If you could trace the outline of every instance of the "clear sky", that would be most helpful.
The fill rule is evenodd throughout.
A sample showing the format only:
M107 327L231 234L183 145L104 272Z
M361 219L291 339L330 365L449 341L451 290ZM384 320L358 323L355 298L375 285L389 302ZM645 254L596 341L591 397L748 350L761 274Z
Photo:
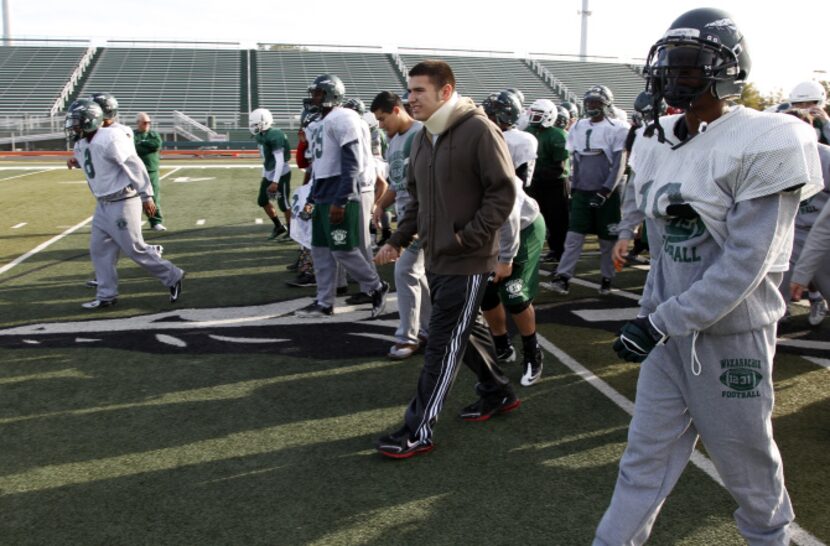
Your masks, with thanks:
M98 3L57 0L9 0L12 36L108 38L113 39L164 39L238 42L253 47L256 42L302 43L457 48L569 54L579 53L581 0L524 1L414 0L407 2L304 0L240 0L233 2L209 0L114 0ZM811 78L830 79L830 0L808 0L791 5L798 10L793 14L756 0L723 0L706 3L684 0L657 2L642 0L590 0L588 54L628 58L645 58L651 45L678 15L689 9L711 5L728 11L747 37L753 62L751 80L765 93L777 88L787 91L797 83Z

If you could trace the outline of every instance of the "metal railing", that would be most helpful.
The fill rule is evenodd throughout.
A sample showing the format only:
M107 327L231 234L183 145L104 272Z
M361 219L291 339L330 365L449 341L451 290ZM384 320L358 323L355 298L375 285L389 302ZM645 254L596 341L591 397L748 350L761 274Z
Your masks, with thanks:
M545 67L540 63L533 59L525 59L526 64L544 81L553 88L563 101L578 102L580 98L566 86L562 81L557 78Z
M53 105L50 110L50 115L55 116L58 112L62 111L68 98L72 93L91 61L97 50L95 46L90 46L83 55L78 64Z

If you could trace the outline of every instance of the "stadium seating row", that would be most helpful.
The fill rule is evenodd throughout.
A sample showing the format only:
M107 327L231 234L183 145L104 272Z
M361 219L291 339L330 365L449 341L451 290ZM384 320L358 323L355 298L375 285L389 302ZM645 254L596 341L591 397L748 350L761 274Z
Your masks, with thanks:
M277 119L285 120L299 114L308 83L320 73L335 73L345 82L348 95L360 97L368 104L380 89L400 91L405 88L405 77L399 68L410 67L423 58L441 58L453 66L461 93L479 101L492 91L507 87L516 87L522 90L528 102L540 98L561 99L523 60L518 58L405 54L400 55L401 66L391 55L371 52L336 52L308 51L303 48L253 51L251 62L244 62L245 55L234 49L208 49L129 47L108 47L99 49L77 96L87 95L94 91L109 91L119 99L123 119L130 119L141 110L155 116L168 115L175 109L203 122L210 116L221 126L234 127L245 121L239 116L247 109L259 106L271 109ZM0 48L0 116L46 116L86 50L82 47L4 46ZM538 61L578 96L592 84L601 83L611 88L620 107L631 110L635 96L642 88L642 79L632 67L624 64L550 60ZM245 74L249 66L255 74Z

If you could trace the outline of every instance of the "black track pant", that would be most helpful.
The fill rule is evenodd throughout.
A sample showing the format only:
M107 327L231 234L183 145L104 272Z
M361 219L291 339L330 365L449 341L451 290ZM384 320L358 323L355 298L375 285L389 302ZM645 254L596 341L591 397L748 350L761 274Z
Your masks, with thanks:
M480 313L480 307L489 274L461 275L442 275L427 273L432 305L428 341L425 351L424 366L420 375L416 394L406 410L405 421L408 429L422 440L431 439L433 428L457 373L461 359L478 377L477 392L482 397L501 398L511 391L509 381L498 366L492 337Z
M564 248L564 244L567 234L569 222L569 189L567 180L562 178L541 181L537 180L528 189L529 195L535 199L539 205L541 213L545 221L548 231L547 240L549 248L556 256L561 258Z

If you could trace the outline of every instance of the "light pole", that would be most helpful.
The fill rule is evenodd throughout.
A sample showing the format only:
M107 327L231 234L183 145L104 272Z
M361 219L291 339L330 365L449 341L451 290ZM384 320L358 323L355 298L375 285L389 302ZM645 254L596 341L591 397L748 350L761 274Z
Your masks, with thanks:
M587 60L587 45L588 23L588 18L591 14L589 7L589 0L582 0L582 10L579 12L581 16L581 28L580 51L580 60L585 61Z

